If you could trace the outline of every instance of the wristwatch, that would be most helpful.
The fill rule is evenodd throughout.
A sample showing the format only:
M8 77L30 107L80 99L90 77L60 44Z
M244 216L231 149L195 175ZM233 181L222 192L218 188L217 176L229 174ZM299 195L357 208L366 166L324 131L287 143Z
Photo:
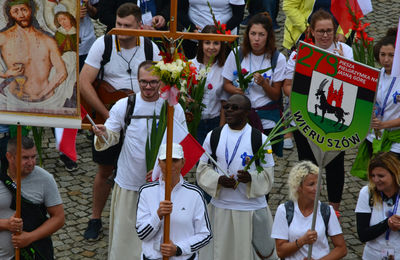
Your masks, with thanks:
M176 246L176 256L181 256L182 255L182 251L180 247L178 246Z

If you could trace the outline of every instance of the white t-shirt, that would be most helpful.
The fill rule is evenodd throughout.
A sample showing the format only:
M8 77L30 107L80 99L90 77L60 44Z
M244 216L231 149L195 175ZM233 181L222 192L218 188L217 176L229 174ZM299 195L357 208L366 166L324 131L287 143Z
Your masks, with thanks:
M266 56L268 55L255 55L251 53L244 57L241 63L242 68L246 69L250 73L263 69L271 67L271 59ZM262 107L266 105L272 101L266 94L263 88L257 84L252 81L249 85L248 89L246 90L245 94L251 101L252 108ZM285 76L286 58L281 52L278 57L277 64L273 73L271 69L266 72L266 76L270 78L270 83L279 82L285 80ZM224 66L222 74L223 77L233 82L237 80L237 76L234 76L234 72L237 71L235 59L233 52L231 52L228 57ZM275 126L275 122L270 120L262 119L261 120L264 129L270 129Z
M371 213L370 227L382 221L387 218L385 212L388 212L388 210L393 210L393 206L389 207L384 201L383 205L374 205L371 212L371 208L369 204L369 193L368 186L364 186L360 191L355 211L357 213ZM387 246L386 245L385 232L381 235L373 240L366 242L363 254L363 259L370 260L381 259L380 256L381 249ZM391 231L388 242L390 246L396 250L395 252L396 260L400 253L400 232L395 232ZM396 214L400 216L400 211L399 206Z
M80 19L79 30L79 36L80 40L79 47L79 55L84 55L88 54L90 48L95 41L96 39L94 28L93 24L88 14L84 17L84 18ZM100 0L90 0L90 4L93 5L97 4Z
M216 150L217 160L218 164L230 175L234 175L235 179L238 171L244 169L244 159L245 153L248 155L253 155L251 143L251 126L247 124L242 130L231 130L227 124L222 129L218 145ZM218 198L212 198L211 202L215 207L236 210L255 210L267 207L265 196L261 196L256 198L248 198L246 194L247 184L243 183L239 183L238 187L235 189L221 187L221 188ZM274 162L272 154L267 153L264 158L266 162L265 164L260 161L260 166L266 168L274 166ZM211 155L210 137L212 132L209 132L205 140L203 146L206 151ZM241 140L238 145L236 154L232 157L234 153L235 147L240 137L242 136ZM204 153L200 159L203 162L207 162L208 158ZM229 168L225 156L226 148L228 153L228 161L231 161ZM255 171L256 169L255 162L251 166L249 171ZM262 142L264 143L267 137L263 135ZM270 179L274 179L272 175ZM218 169L215 171L219 173Z
M110 60L104 67L104 79L116 89L131 89L136 93L140 92L137 77L137 70L141 62L145 61L144 38L140 36L140 45L130 49L125 49L121 48L121 52L117 52L115 42L115 37L113 34L112 39L112 51ZM104 36L100 36L93 44L85 61L85 63L97 69L100 69L100 65L104 51ZM159 50L156 44L152 43L153 47L153 61L158 61L162 59L159 55ZM131 75L126 71L130 68L131 70ZM131 59L130 66L128 64Z
M391 76L386 74L384 67L381 70L380 76L376 98L376 103L379 108L378 111L379 115L376 117L382 121L394 120L393 119L399 118L400 112L400 101L395 101L395 95L400 93L400 79L398 78L395 79ZM400 153L400 143L393 143L391 147L391 151L396 153ZM368 141L372 142L375 137L374 131L370 131L372 132L366 137ZM387 131L396 130L400 128L399 126L394 128L386 129ZM394 82L392 90L388 93L392 81ZM381 110L385 106L383 116L381 116ZM387 95L389 94L385 105L384 106L384 101Z
M284 204L279 205L276 212L272 229L271 237L277 239L288 240L289 242L293 242L305 234L311 227L313 214L306 217L301 213L297 202L294 202L294 213L292 221L289 227L286 217L286 210ZM329 254L330 250L326 233L325 224L320 211L320 202L319 202L315 228L318 234L317 241L313 244L312 257L314 259L319 259L328 254ZM328 236L333 236L343 233L340 225L332 206L330 206L330 216L328 224ZM284 258L287 260L303 260L308 254L308 245L305 245L291 256Z
M189 18L194 24L203 28L207 25L213 25L214 23L207 4L207 0L189 0ZM232 16L232 12L230 4L235 5L244 5L246 1L242 0L212 0L214 1L209 1L211 5L216 18L218 20L223 24L225 24L230 20Z
M118 159L117 170L117 174L115 181L121 188L131 190L137 191L141 185L145 184L145 176L147 172L146 167L145 147L147 136L151 133L152 117L154 112L159 115L164 100L161 98L154 102L150 102L144 101L139 93L137 92L133 116L150 116L150 119L142 118L132 118L131 122L127 128L123 145ZM110 116L105 123L106 128L115 132L119 132L123 128L125 124L124 120L126 111L127 101L128 98L123 98L114 105L110 111ZM186 122L184 112L181 106L179 104L174 106L175 108L174 116L186 129Z
M210 68L204 88L203 104L207 105L203 110L201 119L211 119L216 117L220 115L221 103L221 97L223 93L223 80L222 73L223 67L221 67L215 62ZM196 66L198 72L206 67L205 65L198 62L196 58L192 60L194 66ZM210 90L208 87L210 83L212 87Z

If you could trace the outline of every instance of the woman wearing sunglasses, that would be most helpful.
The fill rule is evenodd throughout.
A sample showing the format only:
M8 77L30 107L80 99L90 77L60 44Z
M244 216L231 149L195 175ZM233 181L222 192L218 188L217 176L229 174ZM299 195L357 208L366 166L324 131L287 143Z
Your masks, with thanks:
M286 61L284 55L280 53L276 53L275 36L271 19L268 13L260 13L252 17L248 22L240 52L242 53L241 68L251 73L264 69L272 67L272 61L275 53L276 64L275 67L262 74L255 73L253 79L249 84L249 86L245 92L236 85L237 73L237 68L235 60L235 56L233 52L230 53L225 64L222 75L224 78L224 90L230 94L244 94L251 100L252 110L250 117L250 124L262 131L267 135L276 124L280 117L279 101L281 97L281 89L283 84ZM281 142L273 146L273 150L278 156L282 156L282 151L283 143Z
M353 59L353 53L351 47L341 42L336 41L335 37L337 28L332 15L324 10L319 10L313 14L311 18L309 32L311 36L312 43L316 46L334 54L338 54L349 59ZM325 168L326 170L326 174L328 197L329 203L332 205L338 215L344 184L344 152L340 152ZM294 137L298 152L299 161L304 160L309 160L317 164L317 163L306 137L301 134L299 130L294 131ZM297 53L293 51L287 63L285 75L284 91L285 95L290 96L292 86L292 82L296 61Z
M368 175L369 183L361 189L355 211L357 220L357 231L361 242L366 243L363 254L363 260L390 259L397 259L400 255L400 221L399 198L400 176L400 163L395 154L391 152L384 152L376 155L370 162L368 168Z

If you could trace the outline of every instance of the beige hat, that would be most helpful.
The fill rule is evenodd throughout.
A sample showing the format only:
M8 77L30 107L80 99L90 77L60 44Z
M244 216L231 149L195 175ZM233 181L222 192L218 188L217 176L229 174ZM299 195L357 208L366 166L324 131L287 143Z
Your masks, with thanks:
M184 158L184 154L183 149L181 145L176 143L173 143L172 152L172 158L176 159L180 159ZM165 160L166 158L166 144L162 144L160 147L159 154L159 159L161 160Z

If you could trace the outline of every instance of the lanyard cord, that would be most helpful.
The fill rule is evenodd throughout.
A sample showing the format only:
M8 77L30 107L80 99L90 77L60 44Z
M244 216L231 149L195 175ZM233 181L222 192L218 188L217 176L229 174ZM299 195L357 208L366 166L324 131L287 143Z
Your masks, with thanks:
M389 210L389 214L388 218L389 218L394 215L397 211L399 199L399 193L397 193L395 205L394 203L393 211L391 213ZM386 232L385 237L386 241L389 241L390 231L391 231L389 227ZM383 215L385 216L384 208L384 204L382 204ZM383 200L383 195L381 192L381 194Z
M385 108L386 108L387 101L389 96L391 92L393 87L396 80L396 76L395 78L394 76L391 82L390 86L384 100L381 112L380 115L381 113L381 117L383 117Z
M243 135L244 135L245 131L240 135L240 136L237 141L234 148L233 152L230 159L229 159L228 142L228 134L227 134L225 150L225 159L227 164L227 168L229 172L229 167L233 160L236 154L240 143Z

